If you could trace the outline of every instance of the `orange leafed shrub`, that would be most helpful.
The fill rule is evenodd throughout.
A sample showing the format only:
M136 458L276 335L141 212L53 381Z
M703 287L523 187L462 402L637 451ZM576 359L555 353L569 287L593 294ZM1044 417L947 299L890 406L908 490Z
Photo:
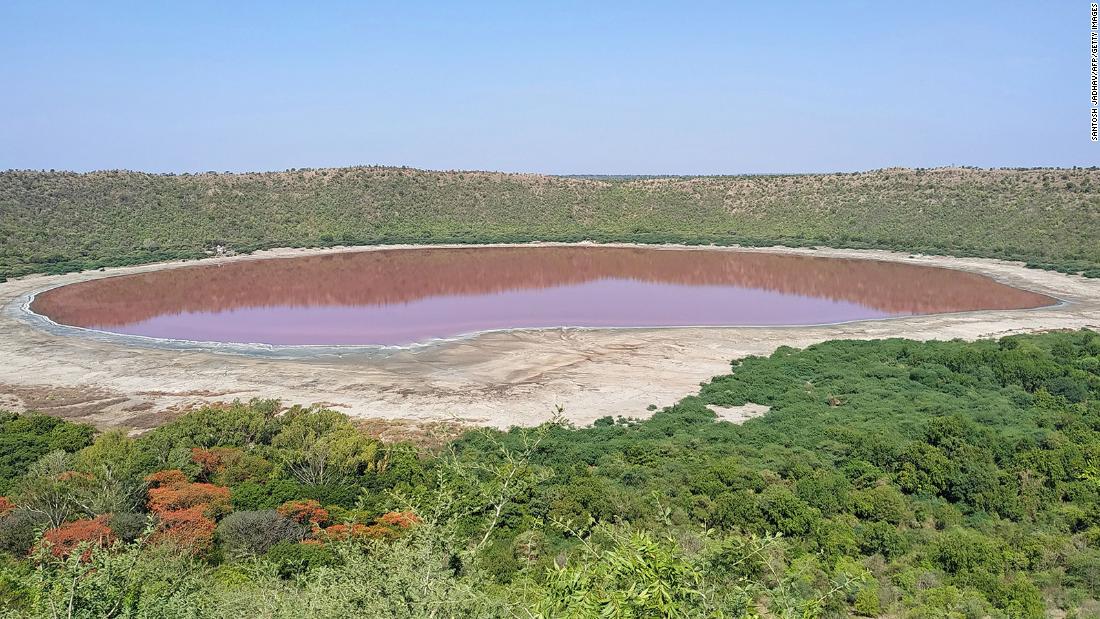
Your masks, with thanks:
M94 545L103 546L109 545L115 538L107 522L107 516L103 515L91 520L85 519L67 523L57 528L47 531L43 536L43 542L48 543L51 554L57 557L64 557L70 555L80 543L89 542ZM86 553L83 558L88 558Z
M401 511L397 512L389 512L381 516L376 519L377 524L402 529L407 529L421 522L420 518L410 511Z
M377 518L374 524L369 525L359 524L336 524L319 530L316 534L318 539L326 541L338 541L352 539L360 540L375 539L391 539L397 537L401 532L421 522L419 518L412 512L389 512Z
M4 517L12 511L18 507L11 500L4 496L0 496L0 517Z
M353 525L335 524L321 530L318 536L327 540L342 540L350 538L354 527L364 525Z
M205 515L205 506L197 505L189 508L176 510L158 514L159 522L157 531L153 537L152 542L169 542L179 547L197 554L207 550L212 546L216 523Z
M329 517L329 513L317 501L310 499L303 500L293 500L285 503L276 510L279 514L292 519L302 524L308 523L315 526L318 526L328 521Z
M203 507L205 512L211 515L228 512L229 506L230 492L228 488L205 483L193 483L186 482L153 488L148 491L148 508L154 513L162 515L168 512L186 509L199 506Z
M189 483L189 480L183 472L177 469L165 470L155 472L147 476L145 480L152 488L165 487L185 483Z
M153 538L153 542L168 542L197 554L207 551L212 546L216 524L213 518L230 510L230 490L226 487L205 483L191 483L180 470L165 470L150 475L145 479L151 486L148 492L148 507L158 518L158 526Z

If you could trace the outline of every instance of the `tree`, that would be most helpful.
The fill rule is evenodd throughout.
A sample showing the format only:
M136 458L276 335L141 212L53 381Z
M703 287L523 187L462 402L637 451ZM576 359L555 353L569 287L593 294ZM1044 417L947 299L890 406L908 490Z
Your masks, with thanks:
M14 480L24 474L33 463L52 451L73 452L85 447L91 440L95 430L91 426L71 423L58 418L35 414L25 415L4 412L0 412L0 494L9 491Z
M272 440L272 446L278 448L282 465L299 482L306 485L321 485L376 469L381 463L381 444L353 426L345 415L332 410L293 409L287 413L284 427Z
M76 486L83 479L65 474L71 471L72 460L70 454L60 450L56 450L47 454L31 466L27 474L16 486L14 494L15 503L24 510L43 516L52 528L59 527L78 511L79 507L76 497Z

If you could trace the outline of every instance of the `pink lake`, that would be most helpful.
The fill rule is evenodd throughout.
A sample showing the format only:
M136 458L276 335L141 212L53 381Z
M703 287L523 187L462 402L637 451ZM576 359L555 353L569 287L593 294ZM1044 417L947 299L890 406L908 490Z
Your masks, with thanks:
M282 345L404 345L498 329L570 327L796 326L958 311L1032 308L1056 303L1051 297L1010 287L974 273L888 262L749 252L588 246L584 247L428 248L349 252L293 258L236 261L218 265L202 265L94 280L48 290L36 296L30 309L61 324L118 333L181 340Z

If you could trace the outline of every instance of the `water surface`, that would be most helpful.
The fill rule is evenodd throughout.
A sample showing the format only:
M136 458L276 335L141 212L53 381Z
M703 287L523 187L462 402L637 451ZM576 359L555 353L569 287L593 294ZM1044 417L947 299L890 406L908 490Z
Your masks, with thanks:
M283 345L403 345L495 329L561 327L796 326L958 311L1028 308L1054 304L1050 297L1010 287L974 273L888 262L746 252L603 247L510 247L506 248L402 249L338 253L295 258L250 260L172 269L81 282L40 293L30 309L61 324L125 334L185 340Z

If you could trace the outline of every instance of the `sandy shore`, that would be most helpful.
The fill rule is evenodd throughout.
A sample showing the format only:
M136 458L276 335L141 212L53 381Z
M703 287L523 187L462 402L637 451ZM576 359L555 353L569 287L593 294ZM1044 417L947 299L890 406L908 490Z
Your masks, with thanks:
M730 359L750 354L766 354L780 345L803 346L829 339L903 337L918 339L980 338L1047 329L1100 328L1100 280L1024 268L1021 264L992 260L910 255L883 251L769 248L741 250L887 260L959 269L984 274L1002 282L1062 299L1066 303L1048 308L926 316L813 327L760 328L594 329L496 332L432 346L376 353L328 350L323 354L242 354L199 347L167 348L154 343L44 328L43 320L28 316L23 307L28 295L54 286L122 274L196 265L186 261L53 276L31 276L0 284L0 409L37 410L106 427L145 428L162 423L188 408L206 402L259 397L280 399L287 404L324 403L355 416L428 422L447 421L499 426L536 424L550 417L556 406L563 406L567 418L582 424L605 415L645 416L647 405L665 406L696 390L699 383L728 370ZM385 249L384 247L313 250L282 249L204 261L198 264L297 256L312 253ZM726 252L732 248L694 248Z

